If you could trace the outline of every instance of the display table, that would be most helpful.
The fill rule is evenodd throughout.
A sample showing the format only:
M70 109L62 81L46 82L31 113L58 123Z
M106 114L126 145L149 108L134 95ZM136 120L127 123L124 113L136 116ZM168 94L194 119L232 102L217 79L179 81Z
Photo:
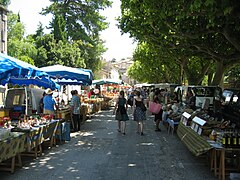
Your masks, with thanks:
M57 128L56 133L56 140L57 138L60 142L61 143L65 141L69 141L71 140L70 133L70 123L68 122L60 122Z
M81 123L83 123L87 120L88 108L88 107L85 103L84 105L81 105L80 112L81 119Z
M86 99L84 99L83 104L85 104L89 105L90 109L89 115L90 114L96 113L100 111L101 111L101 107L102 103L104 100L103 98L96 98L90 99L92 98L88 99L90 98Z
M232 167L228 167L226 164L226 160L238 160L240 157L240 148L229 148L219 147L215 147L212 149L211 156L211 170L213 170L216 177L218 175L220 180L225 180L226 176L226 171L234 172L238 171L239 173L239 161L237 162L236 167L230 166ZM232 156L230 157L227 155L225 154L229 154Z
M0 169L1 170L5 170L9 171L13 173L16 165L21 166L22 163L20 154L23 155L36 157L42 153L42 144L46 140L50 139L50 146L52 146L56 135L62 141L70 141L70 123L62 120L51 120L49 122L29 128L21 128L17 127L10 129L1 129L0 134L0 165L4 162L4 166L0 166ZM7 159L11 159L10 165L5 163L5 160L9 160ZM18 157L18 164L15 163L15 158Z
M179 137L191 152L196 156L202 155L203 154L207 152L212 148L208 142L207 139L201 136L194 131L190 126L185 126L181 121L178 126L177 133Z
M56 118L59 119L65 119L67 121L71 121L71 112L70 108L64 108L66 109L61 109L56 112Z
M14 172L16 164L15 161L15 158L17 155L18 159L18 163L17 165L21 166L22 165L20 153L24 152L25 150L26 134L22 133L17 133L13 132L15 133L11 133L11 135L6 139L0 141L0 165L2 165L2 162L6 160L12 158L11 163L8 167L8 164L4 163L4 167L1 167L0 170L4 170L9 171L12 173Z

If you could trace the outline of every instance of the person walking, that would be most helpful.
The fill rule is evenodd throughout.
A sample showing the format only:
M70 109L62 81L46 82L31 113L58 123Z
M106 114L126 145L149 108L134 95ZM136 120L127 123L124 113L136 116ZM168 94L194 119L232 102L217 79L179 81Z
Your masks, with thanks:
M40 110L41 115L42 114L44 110L44 105L43 100L46 94L46 92L44 91L41 99L40 100L39 104Z
M155 124L156 126L155 131L161 131L160 126L159 128L160 124L161 120L162 122L162 116L163 112L162 107L158 114L153 114L155 115L154 122L155 120ZM162 100L161 100L163 97L160 90L156 90L158 91L155 91L154 100L155 103L157 103L161 104L162 102Z
M117 99L113 113L115 114L115 118L118 122L118 131L122 133L124 136L126 133L126 121L130 120L129 119L128 115L127 114L127 109L128 107L126 98L124 96L124 91L120 91L119 96L119 98Z
M81 103L79 95L78 97L78 92L77 90L73 90L71 91L72 97L70 104L71 110L73 121L73 129L76 133L76 131L80 131L80 127L81 123L80 118L80 109Z
M142 107L142 103L144 103L142 97L139 95L142 94L138 91L136 91L136 95L133 102L133 117L135 122L136 120L137 124L137 133L141 133L139 134L143 135L143 121L146 120L146 112L142 110L141 105Z
M53 95L53 91L49 88L45 90L46 95L43 98L43 114L45 114L52 115L54 118L55 113L55 109L58 110L58 108L55 98L51 95Z

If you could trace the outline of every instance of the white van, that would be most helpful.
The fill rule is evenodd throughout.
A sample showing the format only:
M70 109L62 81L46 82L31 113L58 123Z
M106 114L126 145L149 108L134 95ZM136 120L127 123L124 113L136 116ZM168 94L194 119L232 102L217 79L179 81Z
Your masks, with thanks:
M5 102L5 108L9 110L10 114L10 116L19 116L22 114L30 115L32 114L36 114L40 113L40 109L39 105L40 101L43 96L44 89L39 89L24 87L26 88L18 88L8 89L7 92Z

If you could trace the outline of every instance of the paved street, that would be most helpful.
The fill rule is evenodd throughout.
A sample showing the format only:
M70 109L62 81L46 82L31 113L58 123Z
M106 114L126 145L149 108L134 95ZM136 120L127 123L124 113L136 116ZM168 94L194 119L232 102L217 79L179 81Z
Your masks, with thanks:
M174 135L168 134L166 128L162 127L162 132L154 132L153 116L148 115L149 119L145 123L144 137L136 133L136 125L132 118L127 123L127 129L125 137L117 131L117 124L112 114L112 110L100 112L87 121L82 127L82 132L73 134L71 141L50 150L45 150L44 155L36 159L28 160L23 161L24 167L16 170L14 174L0 171L0 180L44 180L65 179L72 180L76 179L87 180L191 180L216 179L210 169L206 157L194 157L188 150L185 145L181 142L176 133Z

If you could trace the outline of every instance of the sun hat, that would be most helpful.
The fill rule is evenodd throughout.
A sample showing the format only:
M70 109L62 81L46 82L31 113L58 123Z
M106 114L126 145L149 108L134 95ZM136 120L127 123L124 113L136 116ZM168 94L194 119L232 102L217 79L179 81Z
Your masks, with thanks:
M45 91L45 93L49 95L54 93L53 92L50 88L49 89L48 87Z

